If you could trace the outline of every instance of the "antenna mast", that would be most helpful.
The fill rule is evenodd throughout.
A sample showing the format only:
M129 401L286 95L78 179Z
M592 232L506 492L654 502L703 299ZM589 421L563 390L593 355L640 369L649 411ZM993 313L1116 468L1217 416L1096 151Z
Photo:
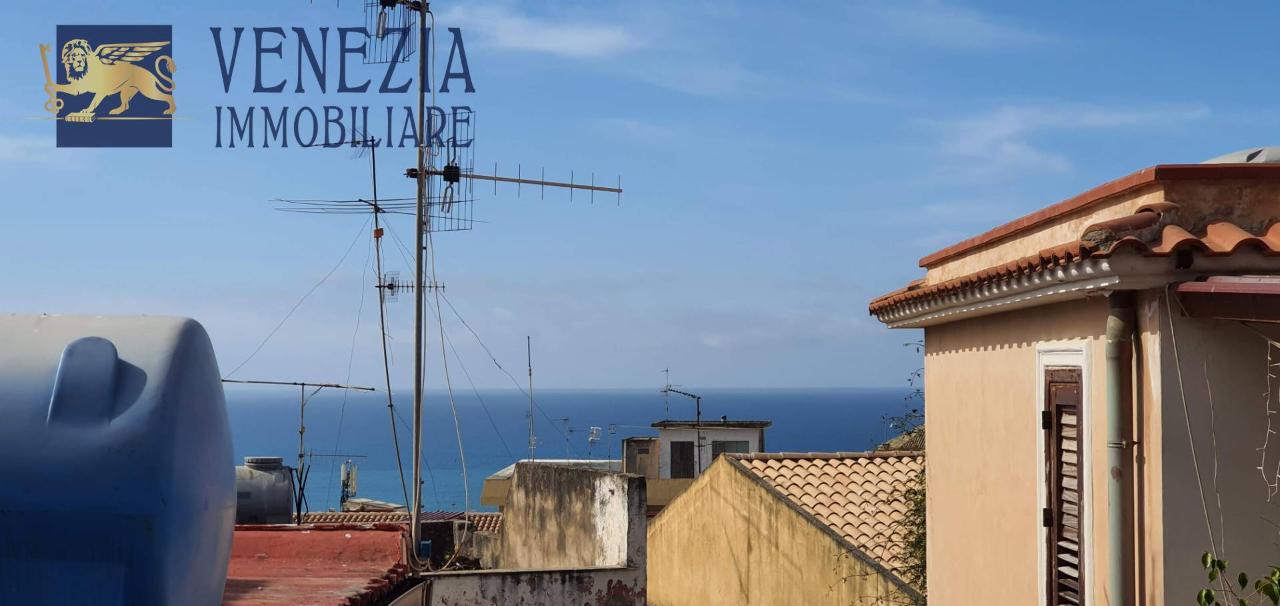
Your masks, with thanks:
M531 358L531 336L527 336L527 352L528 374L528 395L529 399L528 414L528 431L529 429L528 443L531 460L536 460L535 452L536 444L534 417L533 376Z
M702 474L702 458L703 440L701 428L701 396L680 390L668 385L662 389L663 394L673 393L685 396L695 400L696 414L695 426L696 436L695 448L697 463L697 475Z
M669 368L665 368L663 371L665 377L663 394L664 396L664 419L670 419L668 389L672 387L669 380Z
M376 391L374 388L330 383L317 383L259 380L240 380L223 378L222 383L251 384L285 386L295 386L300 388L299 426L298 430L299 442L298 465L294 472L296 489L294 493L295 509L295 523L301 525L304 516L303 509L306 503L305 496L306 481L311 467L306 462L306 455L304 443L305 427L305 408L309 400L324 388L346 389L370 392ZM306 393L309 386L315 388L310 394Z

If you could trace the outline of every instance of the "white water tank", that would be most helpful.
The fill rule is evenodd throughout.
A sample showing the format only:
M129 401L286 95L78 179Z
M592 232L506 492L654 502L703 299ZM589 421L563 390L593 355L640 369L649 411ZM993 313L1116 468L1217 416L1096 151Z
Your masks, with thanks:
M1225 154L1202 162L1204 164L1242 163L1263 164L1280 163L1280 147L1254 147Z
M291 469L284 466L282 457L266 457L259 456L244 458L245 465L236 467L236 487L237 499L236 524L286 524L292 522L293 506L293 483Z

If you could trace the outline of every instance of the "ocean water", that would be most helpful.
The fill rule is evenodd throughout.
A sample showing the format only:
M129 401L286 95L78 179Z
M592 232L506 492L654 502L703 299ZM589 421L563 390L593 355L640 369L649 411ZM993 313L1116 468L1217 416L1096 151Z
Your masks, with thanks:
M762 390L702 389L704 419L771 420L774 425L765 431L767 451L854 451L870 449L892 435L883 418L887 415L899 415L920 403L907 401L908 389L770 389ZM462 510L468 498L472 509L480 509L479 496L484 478L528 454L527 398L517 390L468 391L454 393L466 465L466 483L454 423L446 393L430 391L425 396L424 473L424 509ZM693 400L672 396L669 402L656 390L536 390L535 426L538 458L618 458L622 438L657 434L650 424L663 418L693 419ZM398 472L385 394L323 390L306 404L305 450L318 454L360 455L357 496L403 503L405 499ZM228 385L226 391L234 448L238 462L245 456L281 456L292 466L298 453L299 392L294 388L262 389ZM338 507L338 470L343 458L316 456L307 486L308 503L314 512ZM396 392L396 423L406 479L410 475L411 395ZM601 427L601 441L589 445L588 433L591 426Z

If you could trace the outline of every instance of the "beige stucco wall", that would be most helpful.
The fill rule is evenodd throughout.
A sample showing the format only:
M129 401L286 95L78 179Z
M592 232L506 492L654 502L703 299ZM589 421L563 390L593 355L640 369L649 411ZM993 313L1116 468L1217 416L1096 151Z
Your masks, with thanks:
M1260 450L1266 436L1267 342L1256 333L1235 322L1183 318L1174 304L1175 329L1171 334L1166 323L1162 343L1163 457L1163 546L1156 554L1163 562L1163 584L1157 576L1154 585L1170 603L1191 602L1197 590L1205 586L1199 556L1211 549L1205 519L1205 507L1216 539L1225 541L1224 557L1230 561L1232 580L1242 570L1253 578L1265 573L1280 560L1280 494L1269 498L1265 476L1257 469L1263 461ZM1280 464L1280 435L1272 435L1267 453L1265 474L1274 483ZM1189 418L1205 495L1202 503L1188 435ZM1272 415L1272 429L1280 432L1280 415ZM1280 328L1270 328L1271 339L1280 338ZM1280 363L1280 351L1275 351L1271 363ZM1183 387L1187 396L1185 414L1181 396ZM1271 409L1280 411L1273 392ZM1175 359L1173 335L1176 335L1177 355ZM1179 357L1182 382L1178 381Z
M648 603L658 606L687 606L726 605L740 606L897 604L907 602L891 582L851 554L831 536L776 497L725 458L720 458L687 490L650 523L648 538Z
M1106 496L1099 478L1105 477L1105 420L1100 412L1105 393L1103 337L1108 304L1104 298L1094 298L934 326L926 329L925 388L928 465L928 555L930 604L938 606L978 604L1038 604L1042 594L1040 489L1043 462L1039 447L1040 425L1038 397L1042 380L1037 368L1037 346L1082 339L1091 361L1085 369L1085 405L1091 448L1087 497L1093 508L1093 536L1104 537ZM1100 582L1102 567L1086 567L1087 582L1093 587L1093 604L1103 604ZM1104 562L1104 540L1091 543L1091 561Z

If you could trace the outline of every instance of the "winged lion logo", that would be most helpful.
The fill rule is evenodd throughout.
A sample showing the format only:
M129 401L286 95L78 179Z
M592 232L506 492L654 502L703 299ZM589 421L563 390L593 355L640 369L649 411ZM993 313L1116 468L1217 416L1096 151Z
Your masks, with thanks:
M63 43L60 57L68 82L58 84L50 73L48 59L49 45L40 45L46 83L44 88L49 96L44 109L57 116L63 106L63 100L57 97L59 93L75 96L92 93L93 99L85 109L67 114L64 121L75 123L94 122L100 104L108 97L118 94L119 104L107 112L110 116L117 116L127 111L136 94L168 104L163 115L171 116L175 111L173 75L177 68L170 55L159 55L154 62L155 74L137 63L166 47L170 42L113 43L99 45L95 50L86 39L78 38Z

